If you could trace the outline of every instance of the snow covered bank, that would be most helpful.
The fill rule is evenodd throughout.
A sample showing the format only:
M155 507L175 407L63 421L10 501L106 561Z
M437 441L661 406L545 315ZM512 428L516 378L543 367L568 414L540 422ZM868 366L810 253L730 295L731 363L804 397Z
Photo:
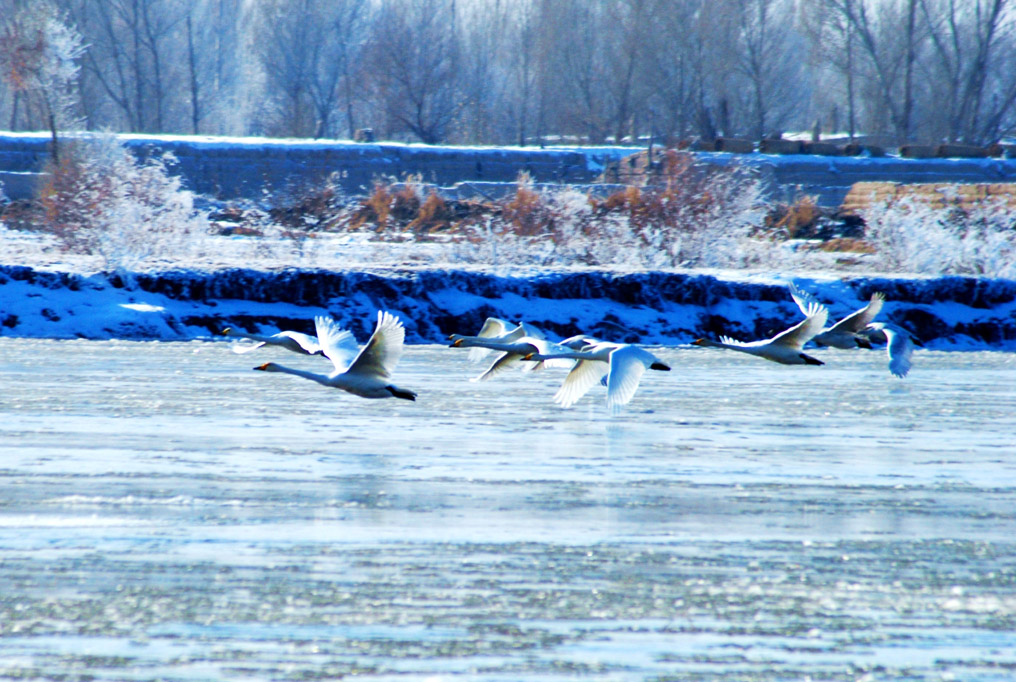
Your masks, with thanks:
M687 343L698 337L725 334L744 339L767 336L801 319L787 292L788 277L753 278L658 272L619 274L599 271L551 272L518 277L442 269L357 271L292 270L272 272L238 269L205 272L186 270L137 275L127 284L118 276L70 274L18 266L0 266L0 336L181 340L208 337L226 325L269 334L285 328L311 332L314 314L329 313L363 339L370 333L378 309L389 309L404 318L409 343L441 343L451 332L474 332L488 315L529 321L557 336L585 332L612 340L671 345ZM838 319L864 304L873 291L883 291L889 298L880 318L909 327L931 349L1016 350L1016 281L957 277L926 279L857 278L845 280L797 278L793 280L830 306L830 319Z

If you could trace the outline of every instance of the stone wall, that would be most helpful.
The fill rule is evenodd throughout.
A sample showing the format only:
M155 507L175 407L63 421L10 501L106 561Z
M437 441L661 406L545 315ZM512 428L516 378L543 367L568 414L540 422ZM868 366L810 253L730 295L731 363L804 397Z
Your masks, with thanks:
M346 142L300 141L250 139L120 136L124 143L140 155L169 151L177 158L176 170L183 177L188 190L222 199L259 198L266 192L298 191L334 174L349 195L368 193L376 179L402 180L415 175L424 183L444 186L467 180L498 183L514 183L521 172L527 172L536 182L585 184L595 180L607 163L634 151L629 148L497 148L406 145L391 143L369 144ZM0 173L39 173L48 157L49 137L35 134L0 134ZM19 175L17 186L7 193L12 199L27 186Z
M555 148L463 147L275 139L149 136L124 135L118 138L141 155L171 151L179 161L176 167L189 190L221 199L259 199L266 195L301 191L333 173L348 196L367 194L376 179L401 181L411 176L453 198L502 195L524 170L536 183L589 185L599 178L611 183L629 180L616 170L633 165L626 158L639 151L629 147L561 147ZM802 195L816 196L820 206L839 208L853 184L863 182L930 183L1016 183L1016 158L906 158L895 156L834 157L798 154L694 152L699 162L715 166L741 165L754 169L763 179L771 200L792 201ZM34 133L0 133L0 178L9 199L28 196L48 155L49 135ZM589 188L600 193L614 190L618 186L606 184Z

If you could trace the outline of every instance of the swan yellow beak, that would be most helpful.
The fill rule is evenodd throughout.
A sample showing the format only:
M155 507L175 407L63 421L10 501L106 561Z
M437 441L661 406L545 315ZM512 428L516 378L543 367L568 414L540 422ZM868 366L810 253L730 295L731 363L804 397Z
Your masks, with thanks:
M523 360L528 361L532 360L533 358L534 353L529 353L522 357Z
M267 371L267 369L270 363L265 363L261 365L253 368L254 370Z
M227 335L231 332L231 328L230 327L226 327L219 331L219 334L222 335L226 336Z
M451 347L460 347L462 343L462 339L456 339L451 345Z

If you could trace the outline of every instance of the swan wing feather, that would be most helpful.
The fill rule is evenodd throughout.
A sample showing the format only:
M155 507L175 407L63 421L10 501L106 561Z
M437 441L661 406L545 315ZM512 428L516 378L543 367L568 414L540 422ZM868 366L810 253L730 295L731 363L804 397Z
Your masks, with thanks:
M342 329L334 320L325 316L314 317L317 339L321 352L332 361L336 371L341 372L345 371L357 356L359 348L354 336L349 330Z
M655 361L654 356L642 349L635 346L626 345L616 349L611 353L607 383L607 408L615 412L632 400L638 388L641 379L648 365Z
M509 323L502 319L488 316L477 335L477 338L494 339L501 339L506 338L512 328ZM470 362L481 362L492 350L481 346L473 346L468 350L467 357Z
M817 299L810 293L798 287L795 283L791 283L788 287L793 299L800 309L803 314L809 315L809 307L813 304L818 303Z
M889 370L894 376L902 378L907 375L912 365L911 357L914 347L907 333L902 330L887 326L884 330L888 338L887 351L889 362Z
M885 296L880 292L874 292L871 296L868 304L864 307L843 318L831 327L830 331L854 333L862 331L867 325L871 323L880 312L885 301Z
M522 362L522 354L511 352L501 352L495 359L489 367L482 373L470 381L485 381L490 379L497 375L517 366Z
M608 374L609 368L608 363L595 360L580 359L575 364L558 390L554 397L554 401L564 407L569 407L575 403Z
M239 354L245 354L267 345L262 341L251 344L241 343L236 343L232 345L232 352Z
M367 375L387 379L399 361L403 349L405 330L400 320L394 315L386 311L379 311L375 329L370 338L350 365L346 372L352 374Z
M799 323L768 340L771 344L780 345L800 350L805 343L821 332L827 320L828 310L816 301L808 305L807 312L807 317Z
M270 337L276 340L278 344L286 347L291 350L312 355L323 351L322 345L318 337L294 331L283 331Z

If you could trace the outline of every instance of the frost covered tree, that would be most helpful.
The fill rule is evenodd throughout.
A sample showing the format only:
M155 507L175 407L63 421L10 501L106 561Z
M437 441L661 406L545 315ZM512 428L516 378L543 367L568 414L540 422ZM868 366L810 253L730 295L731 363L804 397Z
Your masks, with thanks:
M51 132L53 160L59 161L58 130L73 125L76 121L74 114L76 101L75 88L79 73L78 60L84 52L81 36L73 27L69 26L55 6L46 1L24 6L5 22L0 33L0 67L3 79L18 96L24 96L28 106L35 109L36 114Z
M186 258L196 248L200 248L205 225L195 207L193 194L183 188L180 178L168 172L173 160L169 154L140 159L109 135L76 141L59 167L55 168L40 195L49 230L67 251L100 257L106 269L124 273L134 272L158 259Z

